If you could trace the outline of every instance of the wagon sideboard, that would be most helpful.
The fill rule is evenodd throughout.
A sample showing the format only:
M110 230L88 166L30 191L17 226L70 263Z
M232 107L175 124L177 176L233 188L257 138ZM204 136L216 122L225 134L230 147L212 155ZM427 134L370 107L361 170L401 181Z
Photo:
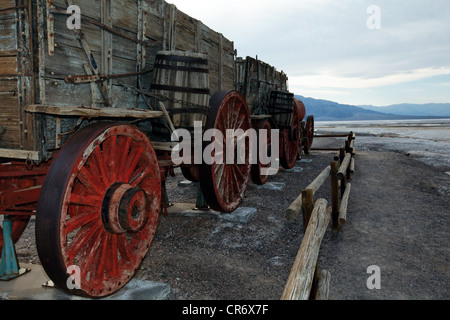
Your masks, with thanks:
M154 65L157 52L162 50L205 53L208 57L209 81L211 95L220 89L234 89L234 44L219 33L162 0L149 1L139 0L49 0L45 1L27 0L5 0L0 3L0 131L0 157L29 159L37 161L46 159L52 150L59 149L82 118L97 119L105 118L134 119L161 117L161 112L152 111L153 106L141 94L149 89L154 77ZM75 16L67 13L67 8L71 5L79 6L81 13L81 31L68 29L67 21ZM119 109L135 109L141 111L125 113Z

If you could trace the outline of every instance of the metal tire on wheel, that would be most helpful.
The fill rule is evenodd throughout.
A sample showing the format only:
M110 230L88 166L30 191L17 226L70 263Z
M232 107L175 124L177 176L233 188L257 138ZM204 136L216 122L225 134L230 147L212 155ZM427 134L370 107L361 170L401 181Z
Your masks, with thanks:
M219 141L215 140L216 145L223 148L223 163L214 163L210 164L204 163L200 166L200 183L205 199L210 207L216 211L227 212L232 212L238 208L243 199L249 183L251 166L249 159L251 147L248 139L245 139L245 164L231 163L226 163L226 147L228 138L227 135L227 129L237 130L241 129L245 132L251 128L251 120L249 110L246 102L242 95L235 91L220 91L213 96L210 100L210 108L206 125L205 130L214 129L223 134L223 141ZM235 157L238 151L235 149ZM236 148L236 140L234 144Z
M161 197L161 180L159 167L155 152L148 138L137 128L129 125L106 123L98 123L82 129L71 137L51 166L43 185L38 204L36 222L36 242L40 260L47 274L56 285L69 293L96 298L107 296L120 290L132 277L145 257L155 233L159 216ZM72 283L69 272L78 271L80 286Z

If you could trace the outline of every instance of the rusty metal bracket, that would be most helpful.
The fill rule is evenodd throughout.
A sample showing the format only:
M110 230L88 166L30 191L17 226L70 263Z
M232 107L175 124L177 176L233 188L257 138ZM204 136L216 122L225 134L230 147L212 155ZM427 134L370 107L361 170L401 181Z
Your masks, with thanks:
M51 57L52 56L54 55L55 47L55 41L54 36L55 38L54 27L54 15L50 12L52 11L50 10L54 8L53 4L53 0L47 0L46 3L46 7L47 27L47 33L48 53Z
M145 70L138 72L132 73L116 74L104 75L104 74L82 75L70 75L66 77L65 78L66 83L70 83L77 84L94 82L103 81L116 78L122 78L143 75L149 73L153 71L153 69L147 69L149 70Z

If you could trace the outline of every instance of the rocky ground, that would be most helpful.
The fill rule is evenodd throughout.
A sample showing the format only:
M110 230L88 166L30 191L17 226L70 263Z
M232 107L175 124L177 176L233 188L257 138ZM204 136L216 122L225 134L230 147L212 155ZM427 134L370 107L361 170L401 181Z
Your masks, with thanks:
M373 144L374 135L357 135L356 171L353 176L347 223L340 231L328 230L322 243L319 261L320 268L331 272L330 299L344 300L379 299L450 299L449 205L450 185L450 167L446 164L431 165L402 150L392 150L388 144ZM250 186L242 206L256 208L256 212L247 222L229 221L208 217L188 217L177 215L161 216L156 236L151 248L135 277L170 284L171 292L169 299L176 300L192 299L275 300L280 298L302 239L303 233L302 221L288 222L283 217L285 210L300 193L333 159L332 152L313 152L296 165L304 170L281 171L269 180L284 187L280 190L259 189ZM20 262L39 264L34 243L34 218L16 247ZM180 172L167 182L170 202L195 202L197 189L195 185L179 188L179 183L184 180ZM367 267L378 265L381 271L381 290L369 290L365 284L368 278ZM343 142L339 139L317 140L315 146L333 145L339 147ZM315 196L329 200L330 189L328 180Z

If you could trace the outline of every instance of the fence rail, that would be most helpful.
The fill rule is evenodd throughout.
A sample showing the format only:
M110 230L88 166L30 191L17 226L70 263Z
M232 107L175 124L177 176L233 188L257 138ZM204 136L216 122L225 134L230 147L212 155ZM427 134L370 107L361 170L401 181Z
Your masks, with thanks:
M347 209L352 185L348 181L355 170L354 156L356 152L354 146L355 134L351 132L347 135L328 135L319 137L346 137L345 144L342 148L332 150L339 150L334 159L316 178L291 204L285 213L285 218L289 221L293 222L303 213L303 219L304 235L282 295L280 300L327 300L329 296L329 291L331 275L328 270L319 270L318 260L321 243L331 220L333 229L337 231L347 222ZM326 199L320 198L314 202L314 195L330 177L331 183L331 207Z

